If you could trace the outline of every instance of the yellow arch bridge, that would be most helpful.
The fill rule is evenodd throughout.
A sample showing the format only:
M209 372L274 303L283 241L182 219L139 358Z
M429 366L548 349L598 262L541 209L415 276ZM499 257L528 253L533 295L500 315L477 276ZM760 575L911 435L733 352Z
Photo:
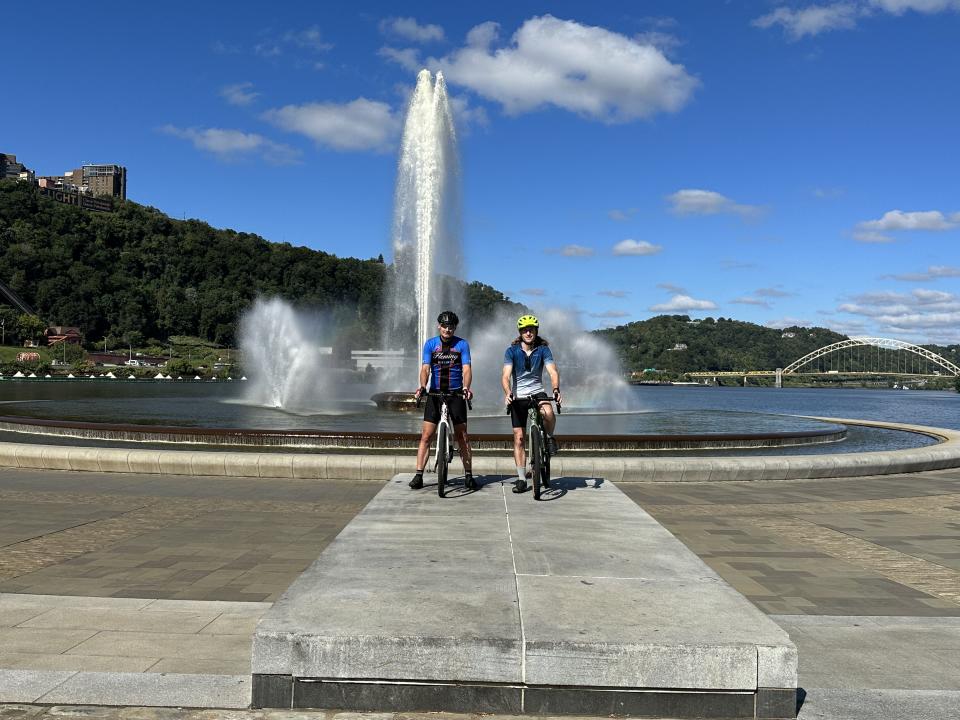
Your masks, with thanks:
M894 339L870 337L853 337L823 347L804 356L785 367L772 370L744 371L701 371L686 373L690 378L715 379L725 377L743 378L745 383L749 377L776 377L776 387L782 387L783 376L888 376L926 378L949 376L955 377L960 376L960 366L921 346Z

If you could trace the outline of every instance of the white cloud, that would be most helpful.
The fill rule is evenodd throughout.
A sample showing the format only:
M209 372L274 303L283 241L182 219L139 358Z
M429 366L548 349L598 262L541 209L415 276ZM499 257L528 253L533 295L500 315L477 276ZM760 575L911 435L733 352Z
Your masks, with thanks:
M657 312L678 312L694 310L709 310L716 309L716 304L711 301L695 299L687 295L677 294L672 297L668 302L651 306L649 310Z
M264 160L273 164L291 164L297 162L300 152L290 146L274 142L257 133L246 133L238 130L215 128L180 128L170 125L164 125L159 131L172 136L190 141L197 149L212 153L220 159L230 161L254 154L261 156Z
M414 73L422 69L419 50L415 48L407 48L401 49L385 46L378 49L378 55L387 59Z
M927 211L905 212L898 210L893 210L884 214L880 219L860 222L854 227L853 238L861 242L892 242L894 238L885 234L892 231L942 231L954 229L960 226L960 213L954 213L947 217L940 211Z
M713 191L698 189L682 189L666 197L672 206L671 211L680 215L696 214L700 215L727 214L736 214L745 218L755 216L761 212L761 208L757 206L739 204L719 193Z
M917 282L923 282L932 281L941 278L951 278L960 277L960 267L946 266L929 266L926 272L918 273L907 273L895 275L885 275L881 277L884 279L891 279L900 281Z
M625 298L630 295L630 291L620 290L602 290L597 292L598 295L614 298Z
M327 103L309 103L302 105L291 105L265 112L264 118L282 129L307 136L320 145L343 151L388 151L399 130L400 122L386 103L366 99L362 97L345 104Z
M629 38L601 27L590 26L545 15L528 19L504 47L493 47L498 38L498 24L489 22L476 26L469 33L464 47L442 58L431 60L428 64L443 71L448 83L463 86L490 100L500 103L508 114L515 115L537 110L545 106L554 106L609 123L627 122L665 112L677 112L688 102L699 82L680 65L671 62L654 45Z
M855 3L843 2L828 5L813 5L797 10L784 7L780 7L769 13L756 19L751 23L756 27L767 29L779 24L791 38L796 40L808 35L813 36L825 31L854 28L858 18L862 11Z
M658 254L663 250L662 246L650 243L646 241L638 241L631 239L626 239L616 244L613 248L613 254L619 256L634 255L638 256Z
M395 17L382 20L380 24L380 30L385 34L396 36L412 42L422 43L445 40L445 33L441 26L434 24L421 25L412 17Z
M816 4L796 9L780 7L756 19L751 23L756 27L767 29L776 26L781 26L786 34L793 40L798 40L806 36L814 36L824 32L855 28L860 19L883 13L900 16L910 11L926 14L934 14L946 11L960 11L960 0L847 0L820 5Z
M956 329L960 324L960 297L951 293L918 288L909 293L865 293L853 297L850 302L843 303L836 308L840 312L868 318L878 335L900 338L919 338L924 342L943 340L956 342L960 335Z
M949 10L960 10L960 0L870 0L870 5L896 15L901 15L908 11L915 11L920 13L931 14Z
M252 91L253 83L249 82L243 82L224 86L220 91L220 95L227 100L228 103L239 106L247 106L254 102L260 94Z
M545 296L548 292L543 288L525 288L520 290L520 294L531 296Z

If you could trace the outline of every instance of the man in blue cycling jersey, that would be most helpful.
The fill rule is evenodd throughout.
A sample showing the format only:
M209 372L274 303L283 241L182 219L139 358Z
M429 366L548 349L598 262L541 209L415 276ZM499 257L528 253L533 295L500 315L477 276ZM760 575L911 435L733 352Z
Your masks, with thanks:
M528 411L532 404L549 399L542 382L542 375L545 368L550 378L556 402L562 402L559 372L547 341L539 336L539 320L533 315L524 315L518 319L517 324L519 335L506 350L502 375L502 384L506 404L510 409L514 438L514 455L518 477L514 484L513 492L522 493L527 489L526 479L525 428ZM547 447L551 455L557 454L557 447L553 434L557 420L552 407L548 401L540 405L545 427Z
M451 396L447 402L451 422L465 472L465 486L469 489L477 489L472 474L472 455L467 434L467 401L473 397L470 387L472 380L472 371L469 345L466 340L454 334L460 320L453 311L443 311L438 317L438 335L426 341L422 353L422 363L419 375L420 386L415 394L418 399L425 393L428 380L432 391L462 391L462 395ZM430 443L441 417L441 398L434 396L427 396L421 436L418 448L415 475L409 484L412 489L421 489L423 485L422 473L429 454Z

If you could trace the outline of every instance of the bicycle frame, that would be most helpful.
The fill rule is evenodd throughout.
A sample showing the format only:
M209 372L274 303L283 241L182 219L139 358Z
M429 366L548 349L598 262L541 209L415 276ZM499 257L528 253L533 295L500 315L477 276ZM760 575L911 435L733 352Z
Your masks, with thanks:
M441 426L446 426L446 435L448 447L446 448L447 456L447 462L452 461L453 451L453 424L450 419L446 398L441 397L441 416L437 425L436 436L437 437L436 450L434 456L434 472L436 472L440 460L441 446L440 440L441 436L440 429Z

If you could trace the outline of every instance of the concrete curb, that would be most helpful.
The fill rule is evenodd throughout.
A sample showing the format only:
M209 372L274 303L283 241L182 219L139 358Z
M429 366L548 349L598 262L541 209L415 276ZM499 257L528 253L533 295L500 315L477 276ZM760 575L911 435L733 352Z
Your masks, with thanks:
M819 417L814 419L844 424L914 432L937 438L939 444L915 449L849 454L791 456L658 458L652 457L557 456L553 462L553 476L604 477L615 482L703 482L806 479L897 474L960 467L960 430L884 422ZM413 455L267 453L74 447L0 442L0 467L34 469L200 476L287 478L311 480L344 479L385 483L397 473L413 470ZM474 457L473 472L479 475L514 475L515 468L511 457Z

